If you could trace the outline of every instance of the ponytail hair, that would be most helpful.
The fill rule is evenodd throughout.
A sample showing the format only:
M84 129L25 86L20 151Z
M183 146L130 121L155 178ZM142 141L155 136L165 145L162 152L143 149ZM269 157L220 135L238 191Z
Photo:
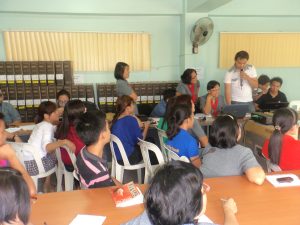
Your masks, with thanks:
M118 98L116 102L116 112L114 116L112 122L112 126L120 116L126 109L129 106L134 103L134 101L131 97L127 95L125 95L118 97Z
M183 124L184 120L189 118L190 116L191 118L192 112L191 107L189 107L186 105L181 104L175 106L170 114L168 119L167 120L168 129L166 133L168 137L170 140L179 133L180 129L180 126Z
M281 153L282 145L282 141L283 135L287 132L296 124L298 120L298 116L296 111L290 108L283 108L276 110L273 116L273 124L275 129L274 130L270 138L268 148L268 152L270 160L273 163L279 165Z

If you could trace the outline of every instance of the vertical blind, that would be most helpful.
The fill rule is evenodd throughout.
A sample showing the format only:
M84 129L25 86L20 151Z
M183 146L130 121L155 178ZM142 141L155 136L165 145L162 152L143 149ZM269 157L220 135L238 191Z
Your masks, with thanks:
M150 70L151 66L150 39L150 34L146 33L106 33L84 32L57 32L5 31L4 38L7 61L42 61L69 60L73 61L73 67L75 71L113 71L115 66L116 62L121 61L128 63L133 71L145 71Z
M300 33L284 33L286 32L278 33L235 33L225 32L220 34L220 43L219 68L228 68L233 65L236 52L243 50L247 51L250 57L249 62L257 67L300 67Z

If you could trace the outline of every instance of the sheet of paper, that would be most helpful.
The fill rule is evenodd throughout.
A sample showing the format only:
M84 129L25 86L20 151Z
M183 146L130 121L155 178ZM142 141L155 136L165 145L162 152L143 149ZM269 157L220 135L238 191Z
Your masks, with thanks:
M277 175L267 175L266 178L274 187L285 187L300 186L300 181L299 177L294 174L279 174ZM292 178L292 181L288 182L280 182L276 179L281 178L286 178L284 177L288 177Z
M105 216L86 215L84 215L78 214L72 221L69 225L101 225L103 224L106 218Z
M206 215L201 215L199 219L198 218L198 223L202 222L202 223L206 222L204 223L213 223L213 221L209 219Z

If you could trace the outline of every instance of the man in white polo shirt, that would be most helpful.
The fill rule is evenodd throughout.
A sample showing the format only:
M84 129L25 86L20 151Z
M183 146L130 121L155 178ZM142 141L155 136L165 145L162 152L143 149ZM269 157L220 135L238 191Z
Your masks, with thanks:
M235 56L235 63L228 71L225 76L224 82L225 84L225 98L227 104L248 104L252 113L255 109L253 102L252 93L252 89L258 87L257 73L253 65L246 64L249 58L249 54L245 51L238 51Z

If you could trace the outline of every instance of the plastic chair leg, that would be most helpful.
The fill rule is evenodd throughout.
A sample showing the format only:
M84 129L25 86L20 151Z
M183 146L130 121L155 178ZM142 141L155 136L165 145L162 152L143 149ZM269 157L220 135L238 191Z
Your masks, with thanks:
M72 172L64 171L65 183L65 191L72 191L73 189L74 179L73 174Z

